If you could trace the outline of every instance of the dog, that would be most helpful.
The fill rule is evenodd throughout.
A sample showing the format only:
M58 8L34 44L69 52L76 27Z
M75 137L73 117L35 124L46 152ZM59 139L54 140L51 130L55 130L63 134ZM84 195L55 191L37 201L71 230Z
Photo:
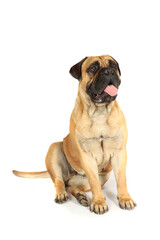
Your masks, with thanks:
M98 214L102 214L108 211L108 207L106 203L104 195L101 188L108 180L113 170L117 184L117 188L119 205L122 209L133 209L136 205L135 201L130 196L127 189L126 176L127 152L126 153L127 135L127 128L125 118L116 100L121 80L120 78L121 74L118 62L109 55L103 55L94 57L86 57L76 64L70 69L70 74L79 81L78 93L73 111L70 120L70 127L69 134L64 138L62 142L56 142L51 145L46 156L45 160L47 171L41 172L33 172L27 173L25 172L13 171L14 174L21 177L49 177L53 180L56 190L55 203L62 203L67 201L69 197L65 187L68 187L69 191L78 201L82 206L90 206L90 211ZM92 201L90 205L86 192L88 191L92 191Z

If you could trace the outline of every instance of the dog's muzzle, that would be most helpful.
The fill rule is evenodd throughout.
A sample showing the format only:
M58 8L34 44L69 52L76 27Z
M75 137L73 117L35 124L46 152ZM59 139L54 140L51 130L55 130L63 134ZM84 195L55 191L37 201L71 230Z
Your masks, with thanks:
M102 68L98 73L94 81L93 81L87 86L86 91L89 95L92 101L98 103L108 102L108 103L114 100L117 96L118 88L120 84L120 79L116 72L113 68Z

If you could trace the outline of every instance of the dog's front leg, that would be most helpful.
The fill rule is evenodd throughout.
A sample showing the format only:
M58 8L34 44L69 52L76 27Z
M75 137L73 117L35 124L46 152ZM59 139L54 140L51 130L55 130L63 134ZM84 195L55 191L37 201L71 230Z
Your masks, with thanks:
M90 206L90 209L91 211L96 213L97 214L102 214L108 211L108 207L106 203L105 198L102 192L101 187L99 180L97 164L95 159L88 154L82 151L80 151L81 159L81 165L85 172L89 182L92 193L92 202Z
M133 200L129 194L127 189L126 176L126 171L127 157L127 153L125 148L122 149L122 150L115 152L114 156L111 161L112 165L112 166L116 180L117 184L118 198L120 207L124 209L133 209L136 205L136 204Z

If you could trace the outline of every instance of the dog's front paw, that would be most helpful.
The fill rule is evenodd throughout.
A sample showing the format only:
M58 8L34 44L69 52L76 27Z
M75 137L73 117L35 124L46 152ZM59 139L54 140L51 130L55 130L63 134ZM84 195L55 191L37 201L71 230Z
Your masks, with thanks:
M55 202L61 204L67 201L69 197L67 192L65 191L57 193L56 192Z
M95 213L98 214L103 214L108 211L108 207L104 199L103 201L101 200L97 200L99 201L93 201L90 206L90 211Z
M131 210L135 208L136 204L136 203L133 199L129 197L130 198L118 198L119 202L119 206L123 209Z

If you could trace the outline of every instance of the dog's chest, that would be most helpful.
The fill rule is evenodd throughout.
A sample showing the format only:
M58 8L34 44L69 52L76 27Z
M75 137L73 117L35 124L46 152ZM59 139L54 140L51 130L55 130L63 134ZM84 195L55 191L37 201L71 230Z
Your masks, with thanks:
M101 135L99 138L97 138L95 137L81 140L81 147L85 153L87 153L90 157L95 159L100 170L106 167L113 156L115 151L117 151L121 146L121 138L120 136L110 137L105 137Z
M123 139L122 136L121 131L116 129L111 128L107 123L106 119L103 117L97 117L99 118L92 119L92 123L91 125L85 133L85 135L81 136L80 142L81 147L90 157L95 159L97 163L99 170L103 169L107 166L111 159L115 151L116 151L121 148Z

